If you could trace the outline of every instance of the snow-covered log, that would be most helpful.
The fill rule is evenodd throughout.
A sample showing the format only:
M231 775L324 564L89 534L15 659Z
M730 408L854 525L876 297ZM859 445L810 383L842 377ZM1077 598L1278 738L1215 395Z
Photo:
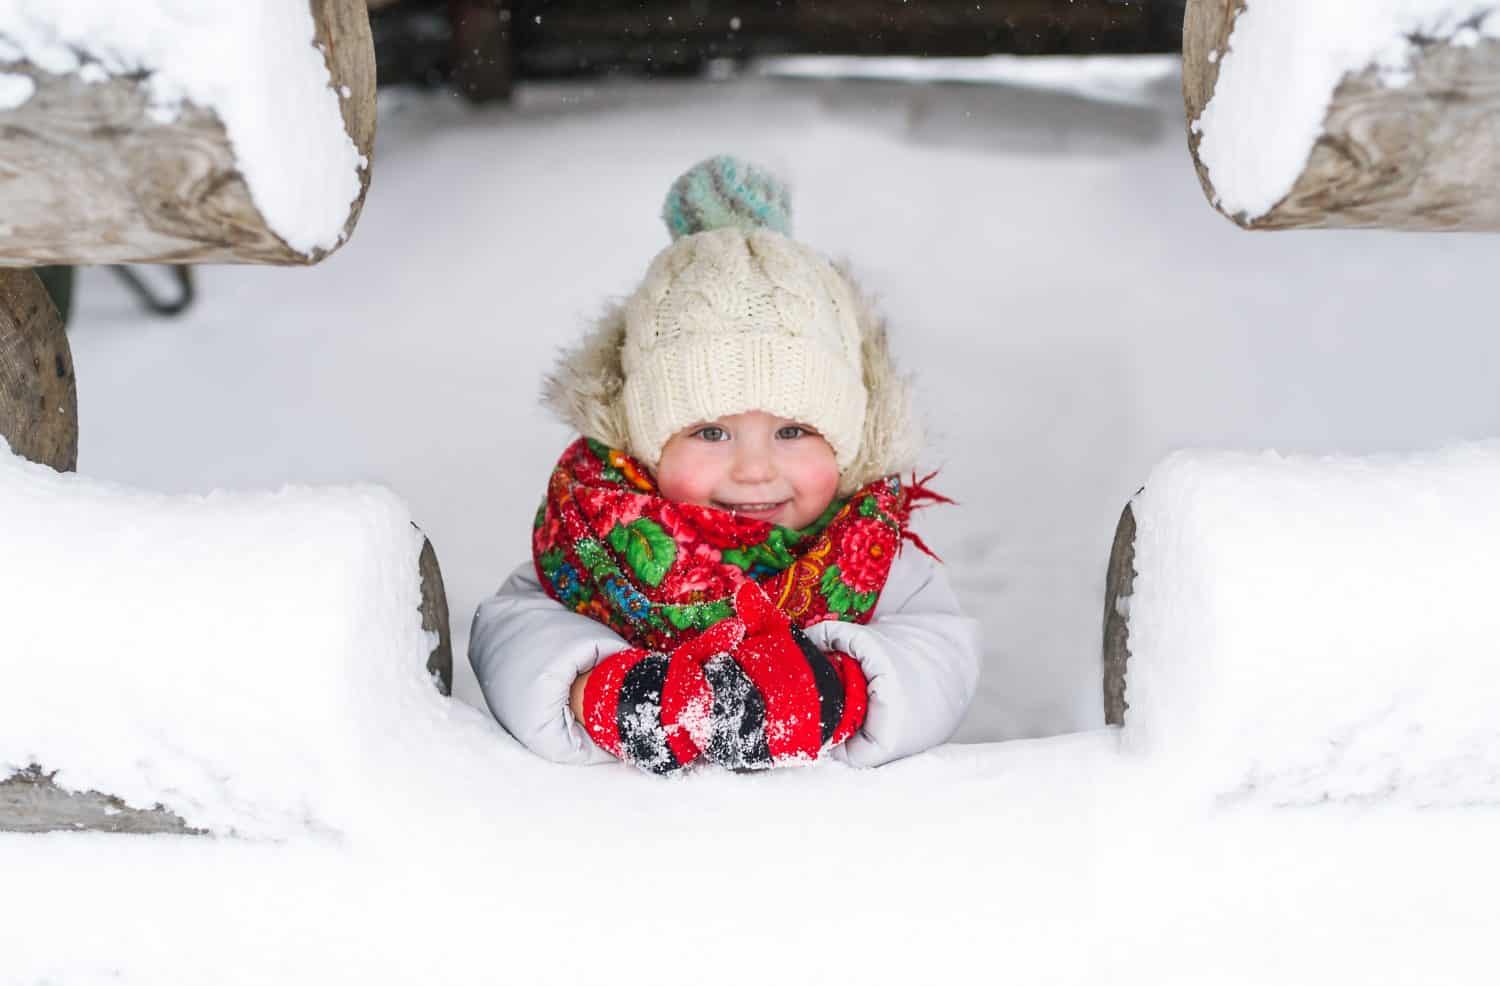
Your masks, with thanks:
M367 187L375 124L375 64L364 0L217 0L191 4L154 0L127 4L109 0L0 0L0 205L0 266L137 262L237 262L303 264L315 262L338 247L354 229Z
M1244 228L1381 227L1407 230L1498 230L1500 221L1500 3L1495 0L1189 0L1183 35L1183 82L1191 150L1202 186L1214 207Z
M1500 578L1500 442L1403 457L1321 458L1223 453L1176 453L1158 466L1134 502L1134 583L1128 606L1130 658L1123 746L1172 766L1173 777L1200 793L1279 804L1380 799L1418 805L1500 804L1500 608L1494 598Z
M61 471L73 470L77 460L78 432L76 393L73 363L62 320L39 277L31 271L0 269L0 435L18 455Z
M44 468L0 450L0 675L0 830L203 831L269 838L342 829L380 780L381 765L363 753L416 709L426 713L452 679L446 608L435 556L399 499L379 488L286 489L279 492L169 496L136 491Z

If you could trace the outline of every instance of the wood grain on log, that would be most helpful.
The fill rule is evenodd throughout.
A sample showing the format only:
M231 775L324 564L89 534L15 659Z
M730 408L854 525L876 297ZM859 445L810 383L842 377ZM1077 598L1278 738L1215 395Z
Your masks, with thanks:
M202 830L190 827L178 816L159 804L151 809L131 808L118 798L95 791L73 792L59 787L48 774L35 764L0 781L0 832L90 831L120 833L151 833L204 834Z
M1134 575L1134 549L1136 526L1132 508L1127 504L1120 517L1114 538L1107 570L1103 628L1103 693L1106 724L1123 726L1128 703L1125 698L1126 678L1129 657L1128 636L1129 601L1133 591Z
M1384 84L1380 71L1372 66L1346 75L1335 89L1319 136L1290 192L1266 214L1253 218L1223 211L1211 177L1198 155L1200 136L1190 130L1212 98L1222 57L1228 49L1235 17L1253 0L1191 0L1185 21L1183 44L1183 85L1191 154L1209 202L1245 229L1263 229L1375 227L1417 231L1500 231L1500 42L1482 39L1471 45L1455 45L1444 39L1415 39L1410 81L1398 87ZM1255 57L1253 52L1236 51L1236 57Z
M332 251L301 254L279 239L256 209L221 121L207 109L186 104L173 122L159 123L147 116L148 96L143 78L117 78L90 84L75 75L57 76L24 62L6 66L6 73L30 76L37 88L30 99L0 116L0 266L37 266L45 264L251 262L273 264L310 264ZM359 152L370 160L375 128L374 53L364 0L310 0L316 31L335 90L349 89L341 103L346 129ZM369 179L369 167L360 172L361 189L344 224L346 238L358 220Z
M30 270L0 270L0 432L16 454L60 471L72 471L77 465L78 431L76 388L72 358L61 318L40 278Z
M159 804L150 809L132 809L117 797L98 791L73 792L60 788L42 765L33 764L0 780L0 832L91 831L126 833L154 833L205 834ZM423 629L437 634L438 642L429 655L426 667L442 695L452 694L452 652L446 596L436 556L430 542L425 539L418 563L421 582L421 616Z

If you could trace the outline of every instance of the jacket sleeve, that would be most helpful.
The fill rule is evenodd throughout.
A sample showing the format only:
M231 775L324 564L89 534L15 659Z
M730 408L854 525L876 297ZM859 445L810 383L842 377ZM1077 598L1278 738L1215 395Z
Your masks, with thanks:
M944 569L928 557L908 547L897 558L869 624L862 625L827 620L806 630L809 638L822 649L845 652L859 661L869 683L869 704L864 726L833 754L835 758L860 767L876 766L926 750L947 740L956 731L974 695L981 662L976 620L963 616Z
M593 667L602 658L627 648L626 642L596 620L571 612L543 592L530 562L516 569L495 595L481 602L473 620L468 656L487 703L498 722L526 747L546 759L571 764L615 762L613 757L595 745L569 709L569 689L577 676Z

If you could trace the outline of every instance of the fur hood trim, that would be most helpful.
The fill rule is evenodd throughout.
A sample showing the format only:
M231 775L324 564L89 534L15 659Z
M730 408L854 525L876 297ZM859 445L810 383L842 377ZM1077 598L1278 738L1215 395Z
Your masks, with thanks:
M885 322L842 264L834 266L849 286L860 331L864 386L869 397L858 456L840 476L840 493L847 494L875 480L913 469L923 441L915 418L909 380L897 373L890 352ZM579 344L562 352L554 371L545 379L542 403L579 434L633 454L621 399L624 380L621 353L625 337L624 303L611 304Z

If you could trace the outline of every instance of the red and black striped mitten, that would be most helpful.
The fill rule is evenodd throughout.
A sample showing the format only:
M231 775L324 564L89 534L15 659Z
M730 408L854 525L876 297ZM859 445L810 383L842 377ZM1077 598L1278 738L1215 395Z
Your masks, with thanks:
M704 666L704 676L712 692L712 708L706 732L693 728L695 743L711 761L732 769L757 769L793 761L815 759L823 749L843 742L862 724L867 708L866 680L857 662L845 654L821 652L799 629L795 629L759 586L749 583L736 592L736 612L745 636L732 653L711 657Z
M596 744L615 756L652 773L667 774L687 766L701 755L700 747L692 740L687 724L705 721L710 711L712 695L703 673L704 665L714 657L731 651L743 638L743 628L737 620L726 620L668 654L635 649L615 653L595 666L585 684L582 702L585 728Z

